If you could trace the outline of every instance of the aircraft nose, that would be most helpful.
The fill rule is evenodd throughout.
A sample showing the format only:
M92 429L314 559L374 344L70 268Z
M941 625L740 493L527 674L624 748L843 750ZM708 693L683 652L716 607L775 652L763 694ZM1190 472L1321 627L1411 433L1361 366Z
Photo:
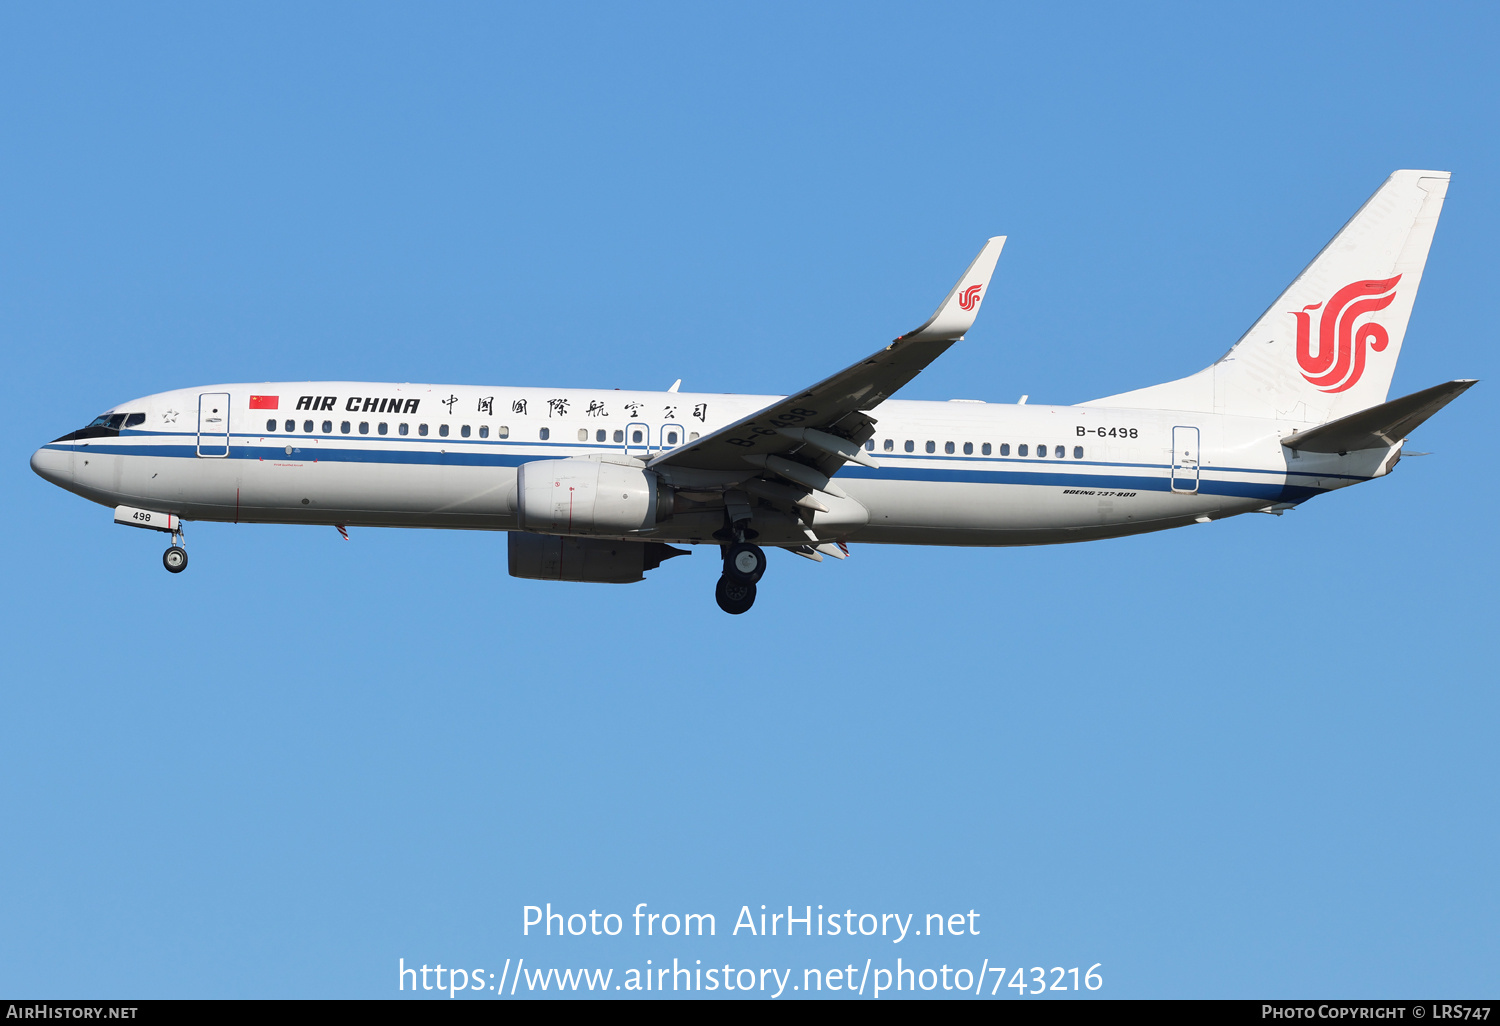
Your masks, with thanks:
M72 453L45 446L35 451L29 462L34 472L49 482L61 486L72 482Z

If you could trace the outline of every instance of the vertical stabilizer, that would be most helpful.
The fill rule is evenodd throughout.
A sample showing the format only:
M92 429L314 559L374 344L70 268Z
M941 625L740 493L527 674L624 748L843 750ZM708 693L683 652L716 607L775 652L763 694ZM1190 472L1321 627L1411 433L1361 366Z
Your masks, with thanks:
M1172 409L1263 417L1318 424L1385 402L1449 181L1449 172L1403 170L1394 172L1232 348L1212 366L1190 377L1098 400L1084 405Z

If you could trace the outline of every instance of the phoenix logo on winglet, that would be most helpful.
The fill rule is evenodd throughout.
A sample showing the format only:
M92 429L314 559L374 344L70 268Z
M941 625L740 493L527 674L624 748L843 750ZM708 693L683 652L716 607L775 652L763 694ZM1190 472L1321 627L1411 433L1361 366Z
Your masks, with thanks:
M959 297L959 305L962 310L967 311L973 310L979 301L979 295L983 287L983 283L975 284L970 286L961 293Z
M1355 328L1357 317L1385 309L1396 299L1394 288L1402 276L1398 274L1390 279L1359 281L1346 286L1335 294L1320 314L1317 353L1312 352L1311 312L1324 307L1323 303L1312 304L1293 314L1297 321L1297 358L1304 378L1321 391L1335 393L1347 390L1359 381L1364 371L1366 357L1365 342L1376 352L1385 351L1390 338L1385 327L1370 320Z

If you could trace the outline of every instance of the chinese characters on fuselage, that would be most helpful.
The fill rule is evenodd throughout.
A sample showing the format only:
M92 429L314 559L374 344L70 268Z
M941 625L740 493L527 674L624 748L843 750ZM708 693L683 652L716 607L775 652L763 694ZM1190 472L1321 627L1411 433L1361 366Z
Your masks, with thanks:
M337 396L299 396L296 406L297 411L332 411L338 409L348 412L414 414L418 412L421 400L415 398L350 396L341 407ZM546 399L549 417L567 417L572 400L568 398ZM589 401L583 412L588 417L610 417L606 402L595 399ZM640 419L644 405L637 401L622 403L621 408L629 419ZM493 417L495 396L477 398L477 413ZM529 415L528 399L517 399L510 402L511 412L523 416ZM693 406L691 415L706 423L707 403L700 403ZM662 417L667 420L677 419L677 405L669 404L663 407ZM459 400L456 395L438 401L447 407L450 415Z

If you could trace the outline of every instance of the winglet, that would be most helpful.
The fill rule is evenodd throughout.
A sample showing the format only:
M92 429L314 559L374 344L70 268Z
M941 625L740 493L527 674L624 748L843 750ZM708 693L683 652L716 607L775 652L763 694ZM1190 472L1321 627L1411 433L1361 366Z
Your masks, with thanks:
M900 336L899 341L953 341L959 339L968 331L975 321L1006 238L1000 236L990 238L984 247L929 320L916 329Z

